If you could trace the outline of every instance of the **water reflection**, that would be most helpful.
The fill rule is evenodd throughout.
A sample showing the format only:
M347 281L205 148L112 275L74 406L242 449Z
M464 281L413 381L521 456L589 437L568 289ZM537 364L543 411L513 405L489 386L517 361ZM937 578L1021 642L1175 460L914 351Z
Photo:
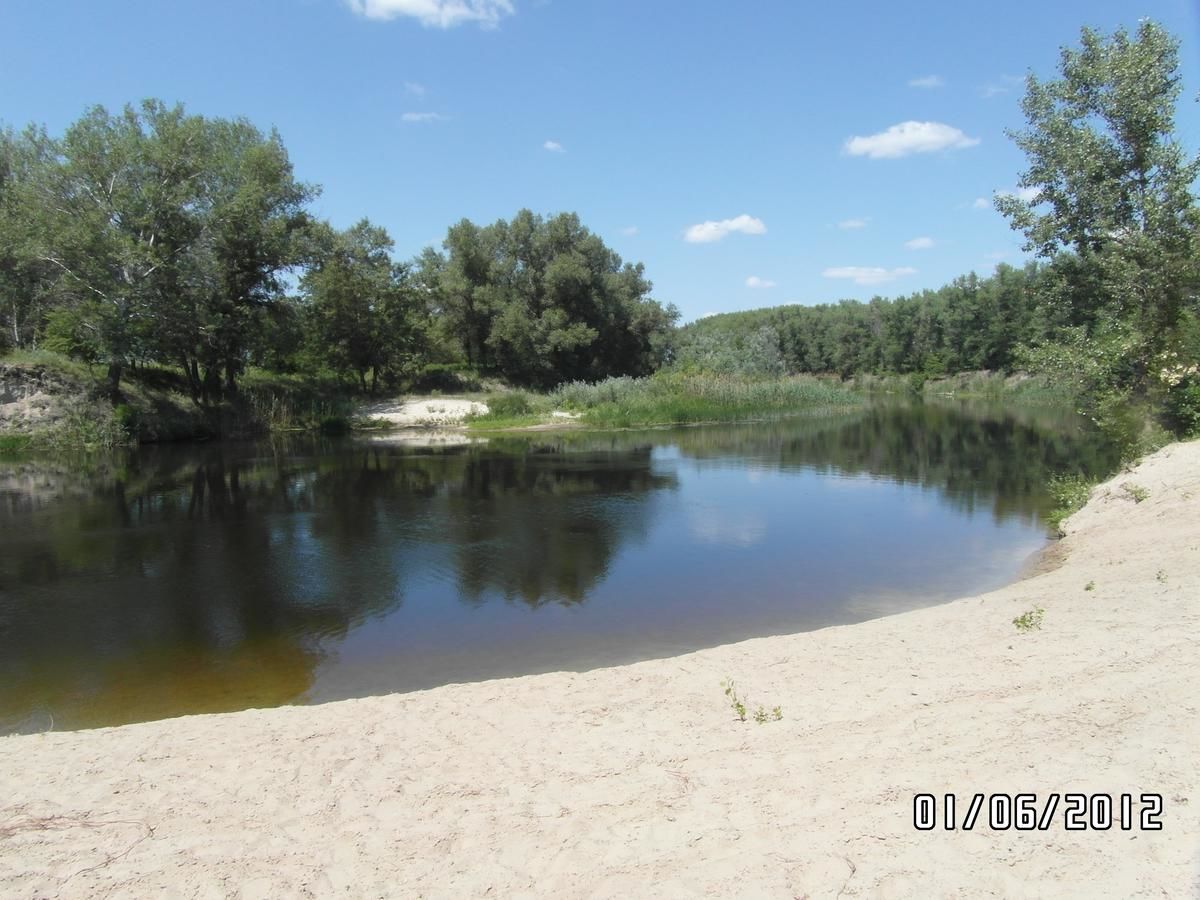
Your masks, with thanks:
M596 435L574 434L432 448L347 441L148 448L113 460L0 460L0 730L78 727L417 687L463 678L612 662L763 633L870 616L872 596L912 598L928 587L925 603L980 586L981 574L1011 576L1019 550L1041 541L1037 519L1047 475L1064 470L1102 472L1112 459L1077 423L1055 415L940 404L876 407L849 415L808 417L751 425Z

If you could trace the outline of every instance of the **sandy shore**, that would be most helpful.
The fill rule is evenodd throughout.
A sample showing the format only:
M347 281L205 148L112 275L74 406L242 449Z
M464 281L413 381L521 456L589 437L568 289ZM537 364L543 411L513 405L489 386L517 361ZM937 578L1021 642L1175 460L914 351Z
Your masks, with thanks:
M11 896L687 897L982 896L1187 897L1200 895L1200 442L1168 447L1103 486L1069 523L1061 566L988 595L847 627L754 640L673 658L583 673L540 675L330 704L177 719L101 731L0 738L0 895ZM1062 805L1047 831L991 830L985 814L972 831L914 830L913 794L955 792L961 820L973 793L1067 793L1110 794L1162 794L1162 830L1065 831ZM718 684L732 676L754 704L782 707L783 721L736 722ZM1045 608L1042 629L1020 634L1011 620L1036 606Z
M485 414L488 410L487 404L460 397L430 397L426 398L402 398L374 403L362 407L357 411L363 416L386 421L397 428L418 427L438 427L462 425L469 416Z

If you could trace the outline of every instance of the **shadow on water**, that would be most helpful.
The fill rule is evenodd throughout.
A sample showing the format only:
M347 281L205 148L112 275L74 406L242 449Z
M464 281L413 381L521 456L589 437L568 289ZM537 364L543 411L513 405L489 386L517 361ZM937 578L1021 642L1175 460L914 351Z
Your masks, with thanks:
M954 570L947 590L975 589L972 558L1040 542L1045 479L1060 471L1104 472L1113 457L1069 416L956 404L888 404L850 414L637 433L538 435L439 449L321 440L152 448L109 459L0 460L0 732L107 725L184 714L278 705L504 674L616 662L761 633L868 617L854 605L864 594L910 589L894 559L913 550L894 541L896 528L925 528L902 518L918 506L930 532L930 566ZM847 566L839 548L855 542L881 558L880 566ZM877 486L869 505L833 488L856 478ZM752 600L729 595L765 567L778 578L755 581ZM983 511L993 530L955 537ZM770 493L752 494L766 476Z

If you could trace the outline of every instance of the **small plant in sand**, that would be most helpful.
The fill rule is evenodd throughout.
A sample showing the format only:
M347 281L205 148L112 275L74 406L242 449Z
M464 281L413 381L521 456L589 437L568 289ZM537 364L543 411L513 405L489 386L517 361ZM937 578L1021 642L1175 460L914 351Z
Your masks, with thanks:
M1160 583L1167 583L1167 575L1164 569L1160 568L1156 574L1156 580Z
M733 679L725 679L720 683L733 711L740 721L745 722L747 718L748 706L748 698L738 692ZM760 725L770 721L780 721L783 717L781 706L775 706L769 711L760 703L752 713L753 720Z
M1012 621L1017 630L1023 632L1028 632L1034 630L1040 630L1044 617L1044 609L1041 607L1036 607L1016 617Z
M725 695L729 701L731 708L738 717L740 721L746 721L747 708L743 698L738 695L735 684L732 679L725 679L721 683Z
M782 714L781 707L776 706L769 712L760 704L752 715L756 723L763 724L771 720L778 721L782 719Z
M1095 590L1095 581L1090 579L1084 587L1084 590L1089 592Z
M1135 503L1141 503L1149 497L1149 491L1144 487L1131 482L1127 482L1123 485L1123 489L1127 495L1133 499Z

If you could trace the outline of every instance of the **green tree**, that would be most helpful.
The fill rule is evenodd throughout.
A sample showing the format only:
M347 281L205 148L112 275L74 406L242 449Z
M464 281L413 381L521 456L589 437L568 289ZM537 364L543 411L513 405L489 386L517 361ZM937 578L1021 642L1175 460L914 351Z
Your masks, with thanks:
M1198 209L1191 189L1200 171L1200 159L1189 157L1174 136L1175 106L1180 90L1177 68L1178 41L1154 22L1145 21L1133 37L1122 28L1109 37L1085 27L1079 49L1062 49L1058 79L1043 81L1029 74L1022 106L1029 127L1009 134L1029 160L1018 185L1035 192L1033 197L999 196L995 205L1026 237L1026 247L1047 258L1069 249L1078 261L1062 269L1075 308L1072 322L1102 336L1120 332L1134 363L1130 372L1135 381L1143 381L1170 342L1183 311L1196 303Z
M337 372L356 375L362 390L367 390L367 374L371 374L370 391L375 392L379 380L411 369L423 348L422 299L409 278L407 267L395 264L389 255L394 243L385 230L364 219L343 232L329 232L326 249L304 276L300 285L307 301L313 353Z
M57 154L55 144L42 129L30 127L20 134L0 127L0 346L23 347L36 345L44 321L53 304L58 269L39 255L35 238L39 220L45 214L36 192L36 185Z
M469 364L497 371L516 383L546 387L568 380L600 380L613 375L646 375L662 364L677 311L648 297L652 287L641 265L626 264L573 214L565 213L546 219L524 209L511 219L481 228L465 220L451 228L444 243L445 254L428 251L420 262L421 279L428 289L432 310L442 321L444 338L458 343Z

